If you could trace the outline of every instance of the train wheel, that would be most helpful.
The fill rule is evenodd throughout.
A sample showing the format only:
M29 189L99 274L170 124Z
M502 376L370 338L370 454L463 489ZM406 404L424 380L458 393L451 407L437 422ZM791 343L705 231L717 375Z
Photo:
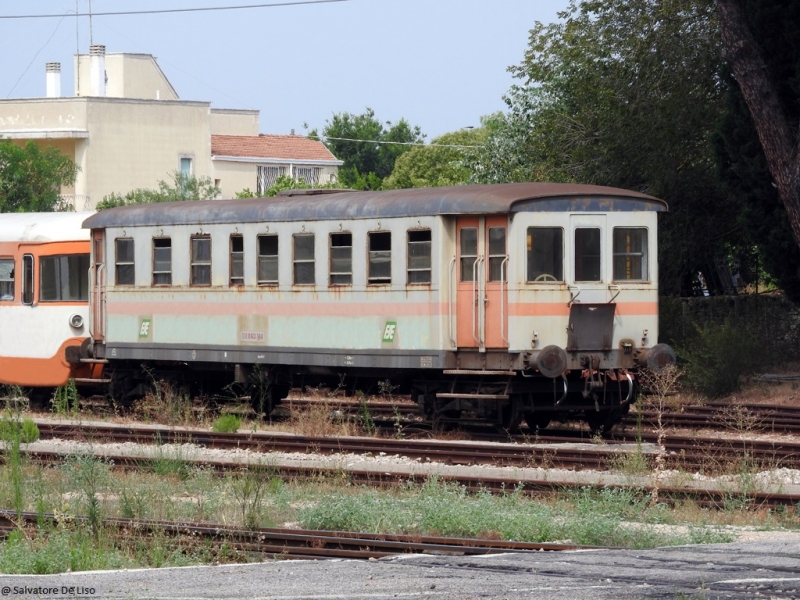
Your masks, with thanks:
M590 429L591 435L605 435L609 433L617 423L621 422L622 416L622 412L618 409L613 410L595 411L586 411L585 419Z
M545 429L551 423L551 416L549 413L533 412L525 412L524 418L529 428L533 431Z

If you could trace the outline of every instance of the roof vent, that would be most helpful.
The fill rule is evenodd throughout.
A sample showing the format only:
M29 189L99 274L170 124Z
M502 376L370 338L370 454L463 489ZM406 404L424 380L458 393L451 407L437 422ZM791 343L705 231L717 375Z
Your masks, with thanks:
M106 94L105 54L105 45L92 45L90 48L90 95L104 97Z
M48 62L46 65L46 98L61 97L61 66L60 62Z

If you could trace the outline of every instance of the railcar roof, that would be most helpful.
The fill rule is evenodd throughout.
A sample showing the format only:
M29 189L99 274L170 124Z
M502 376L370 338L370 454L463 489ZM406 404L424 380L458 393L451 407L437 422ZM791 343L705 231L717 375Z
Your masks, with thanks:
M502 214L517 212L552 211L576 212L591 211L603 212L618 211L667 211L667 205L665 201L641 193L615 188L589 185L546 183L512 183L378 191L347 191L324 194L297 193L264 198L145 204L102 210L84 222L85 228L128 227L133 226L263 222L408 217L435 215Z
M89 240L89 232L81 228L84 221L95 213L92 211L84 212L58 212L36 213L0 213L0 242L53 242Z

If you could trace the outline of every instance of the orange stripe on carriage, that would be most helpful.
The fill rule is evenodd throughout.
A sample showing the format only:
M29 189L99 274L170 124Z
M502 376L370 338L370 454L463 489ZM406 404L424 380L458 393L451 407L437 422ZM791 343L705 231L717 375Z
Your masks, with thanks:
M14 357L0 356L0 383L8 385L17 385L27 387L53 387L67 384L70 378L83 377L99 377L102 370L102 365L73 365L65 360L65 350L67 346L80 345L84 338L72 338L65 341L54 356L47 358Z

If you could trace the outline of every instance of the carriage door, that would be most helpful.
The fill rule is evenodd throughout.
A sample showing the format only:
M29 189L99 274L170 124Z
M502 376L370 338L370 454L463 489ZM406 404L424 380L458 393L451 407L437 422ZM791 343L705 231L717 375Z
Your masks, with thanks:
M489 348L504 348L508 347L507 312L507 274L508 270L507 239L508 219L504 216L489 216L485 217L462 217L457 220L457 262L458 266L457 303L457 344L459 348L477 348L480 352Z
M571 279L569 287L573 299L578 303L600 304L609 302L610 297L608 283L611 279L611 274L607 272L608 266L607 254L608 234L605 215L574 215L570 216L572 262L571 267Z
M95 341L103 341L104 339L106 325L105 312L105 254L103 230L94 230L92 233L92 248L91 283L92 289L90 290L91 296L90 301L92 305L92 336Z

